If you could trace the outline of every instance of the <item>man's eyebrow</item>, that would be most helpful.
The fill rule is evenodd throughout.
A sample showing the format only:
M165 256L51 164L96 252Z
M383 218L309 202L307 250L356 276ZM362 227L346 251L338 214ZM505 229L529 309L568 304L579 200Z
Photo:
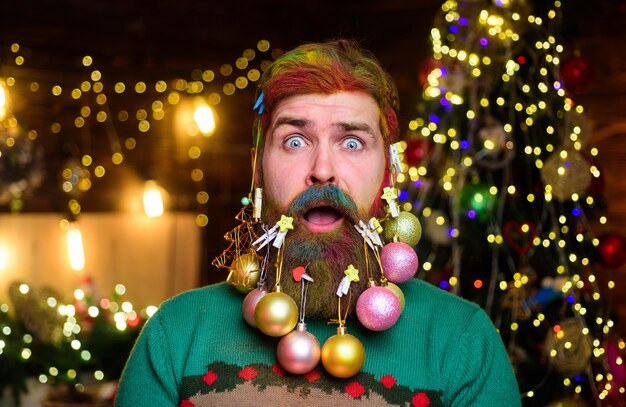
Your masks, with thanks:
M306 127L310 125L311 123L309 120L290 117L286 116L288 117L281 117L277 118L272 127L275 129L276 128L283 125L289 125L300 128Z
M339 122L334 124L334 126L344 131L362 131L376 137L377 134L373 128L366 123L362 122ZM303 128L311 126L312 122L307 119L286 116L277 118L272 127L274 129L275 129L283 125L290 125L299 128Z

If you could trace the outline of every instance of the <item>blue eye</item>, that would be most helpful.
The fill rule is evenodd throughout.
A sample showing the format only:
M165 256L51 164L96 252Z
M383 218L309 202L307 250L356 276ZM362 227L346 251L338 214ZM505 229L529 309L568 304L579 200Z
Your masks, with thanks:
M303 138L300 136L293 136L295 137L291 137L285 141L286 147L296 149L304 147L305 143Z
M363 148L363 144L360 140L356 138L350 137L351 138L347 138L343 141L343 145L346 149L351 150L359 150Z

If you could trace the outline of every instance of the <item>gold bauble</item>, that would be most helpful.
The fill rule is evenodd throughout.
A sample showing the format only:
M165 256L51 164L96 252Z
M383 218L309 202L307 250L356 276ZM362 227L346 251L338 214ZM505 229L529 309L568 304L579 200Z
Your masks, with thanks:
M390 290L397 296L400 303L400 311L403 312L405 305L405 297L400 287L397 285L391 282L387 282L385 287Z
M571 200L573 194L583 195L591 183L590 163L577 151L572 149L565 149L560 151L556 151L545 161L542 169L540 175L543 182L546 186L550 186L551 193L557 200L562 201Z
M330 337L324 344L321 351L321 357L322 363L326 371L332 375L339 378L348 378L353 376L359 372L365 361L365 349L361 342L355 337L345 332L345 327L340 327L337 334Z
M231 285L235 287L239 291L246 294L253 290L256 286L260 278L260 257L254 253L245 253L233 261L229 268L230 272L226 280Z
M298 321L298 307L294 300L288 295L282 292L277 291L268 294L262 297L257 304L254 315L256 325L262 332L269 336L278 337L286 335L294 329Z
M416 246L420 239L422 234L422 228L418 218L410 212L403 211L399 213L397 218L389 218L384 224L383 239L388 243L395 241L399 241L407 244L412 247Z

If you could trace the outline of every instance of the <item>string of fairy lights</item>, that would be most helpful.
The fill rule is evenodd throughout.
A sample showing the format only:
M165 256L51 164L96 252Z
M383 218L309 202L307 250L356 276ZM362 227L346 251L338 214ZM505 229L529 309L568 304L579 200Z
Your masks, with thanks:
M9 292L13 305L13 309L6 303L0 303L0 357L7 352L15 352L24 363L35 358L41 362L35 366L41 370L36 376L40 384L71 382L80 393L85 390L84 381L105 382L112 379L96 366L89 365L99 349L89 345L92 326L97 318L101 318L122 333L130 327L139 329L144 322L157 311L157 306L149 306L137 311L131 302L123 300L127 288L121 284L116 284L112 298L104 297L95 302L91 297L93 288L85 287L76 289L70 302L63 302L59 294L41 287L33 287L25 283L17 282L11 285ZM19 314L26 329L18 325L13 327L6 321L10 314ZM61 360L50 355L50 349L64 349L69 353ZM50 344L52 348L42 349L40 345L35 345L35 340L39 343ZM101 358L107 355L96 355Z
M270 61L283 51L278 48L271 50L269 40L258 40L255 49L247 47L233 63L225 63L214 69L193 69L187 78L125 81L119 80L96 68L97 63L92 56L86 55L81 59L82 67L89 71L86 78L75 83L50 82L43 84L29 77L28 62L25 55L29 53L18 42L9 45L16 74L2 78L9 92L22 80L31 92L43 92L59 99L68 98L82 105L72 123L51 122L43 129L29 129L24 135L34 142L40 134L57 135L64 131L80 132L95 124L104 126L108 135L111 153L108 161L95 162L96 156L88 151L90 145L82 145L80 149L87 150L76 160L70 161L62 171L62 190L70 196L67 205L69 212L74 215L80 214L81 206L77 195L91 189L94 179L103 178L110 167L123 164L142 141L141 135L154 131L155 124L168 116L175 116L177 108L190 97L200 97L202 106L195 106L195 120L184 129L192 141L187 152L189 160L199 163L202 155L202 137L192 137L199 135L211 137L215 130L215 120L205 129L198 111L216 115L215 109L224 97L228 97L246 89L258 80ZM195 197L199 208L196 220L198 227L207 227L206 205L209 200L209 193L200 187ZM145 106L134 110L122 103L111 106L112 96L122 96L134 91L132 97L145 96ZM136 126L136 135L130 135L121 140L115 128L116 124L128 123L133 120ZM197 166L190 171L190 178L199 185L204 178L203 169ZM11 128L20 126L16 117L8 117L4 127ZM13 211L19 211L23 203L18 199L11 203ZM6 144L15 143L10 137Z
M402 186L403 209L421 215L427 231L432 224L430 237L438 243L452 245L452 274L438 284L443 288L457 292L461 275L461 223L469 219L488 223L487 244L493 246L492 253L504 253L502 246L516 244L502 225L505 202L526 201L530 206L543 200L547 204L535 215L539 222L523 221L514 229L518 236L527 236L528 243L516 250L522 258L528 258L541 249L558 257L554 292L564 296L572 310L574 323L565 320L553 325L547 321L545 313L537 312L532 317L532 325L549 331L547 357L566 375L562 385L580 394L583 390L582 375L591 378L591 390L600 401L616 392L623 395L626 391L623 382L616 388L612 388L613 374L606 369L606 340L616 324L607 313L601 313L594 318L595 327L585 322L589 310L583 289L590 290L590 302L600 307L601 293L597 278L590 267L593 261L588 248L597 248L601 241L593 232L586 215L596 204L594 197L586 192L591 182L600 177L600 169L582 156L597 157L598 149L587 145L591 127L582 106L569 96L558 74L564 47L552 31L532 44L534 51L527 56L520 53L520 40L528 27L549 30L559 21L561 2L555 0L544 18L533 14L523 1L494 1L490 4L450 1L443 2L441 18L431 31L433 57L424 71L423 99L435 107L409 122L410 137L401 143L406 158L414 148L421 152L398 176L398 184ZM505 263L494 261L490 281L475 279L474 288L490 287L486 310L492 309L495 289L515 297L513 308L520 307L522 293L529 291L533 275L510 259ZM515 184L510 167L515 151L523 154L527 163L539 171L544 187L543 191L531 190L521 197L522 188ZM508 326L500 326L513 341L522 320L514 316ZM434 250L422 264L423 271L431 271L437 260ZM449 203L449 216L431 204L442 200ZM524 398L531 398L544 383L540 382L535 389L522 389ZM512 278L499 280L502 267L512 269ZM511 134L517 132L526 135L522 145L517 145ZM497 81L512 94L508 95L491 87ZM489 114L496 110L507 119L500 123ZM488 173L499 170L503 175L499 180ZM604 214L597 219L601 226L609 221ZM609 291L615 288L614 280L609 280L606 287ZM626 345L620 338L617 345L623 350ZM572 218L581 226L571 226ZM623 364L619 357L611 363ZM512 308L511 313L526 311ZM557 107L549 98L557 98Z
M547 357L566 374L562 384L576 393L584 391L579 376L587 376L598 386L590 386L600 401L613 392L626 393L624 387L612 388L612 372L605 370L608 349L607 340L616 323L607 315L596 315L592 326L587 323L590 310L582 290L588 290L590 303L599 305L603 297L588 248L597 248L600 243L585 213L594 210L596 199L585 190L601 176L600 169L583 156L598 157L598 149L588 145L590 130L584 108L568 94L558 74L565 48L555 33L549 32L534 43L532 55L519 55L520 41L528 27L547 29L556 25L560 17L561 2L555 0L545 16L532 15L520 0L493 0L491 8L478 8L470 19L458 2L450 0L443 3L440 24L431 30L433 58L424 79L423 99L437 104L441 112L415 118L407 128L415 137L399 142L406 159L413 139L432 147L419 162L405 162L397 180L402 189L403 210L418 213L429 224L442 231L439 241L453 245L453 274L439 283L442 288L458 289L461 271L459 242L462 237L461 218L473 219L488 218L495 207L503 207L505 202L548 203L534 215L538 222L522 222L516 232L528 236L528 246L518 249L527 258L542 250L559 258L553 273L559 278L553 289L565 297L575 318L551 325L543 312L532 313L531 325L550 331ZM121 141L114 131L115 122L124 123L134 120L138 134L148 134L188 96L203 95L211 108L257 81L270 60L261 57L271 52L269 41L261 40L253 48L245 49L233 64L224 64L216 69L194 69L188 78L107 82L108 74L94 68L96 62L90 55L82 58L82 66L89 71L88 78L77 83L55 83L44 86L24 75L4 77L9 90L20 81L27 81L30 92L47 92L56 98L69 97L83 105L69 127L78 132L90 123L108 126L112 129L110 162L94 162L93 154L83 153L77 166L64 169L62 189L70 195L74 188L86 193L92 186L91 173L97 178L104 177L111 165L122 165L142 141L140 137L130 136ZM131 303L105 299L87 308L87 314L92 318L103 312L110 313L117 329L121 330L154 312L153 306L137 313ZM82 328L76 316L76 306L47 296L46 304L64 318L63 337L85 361L91 357L78 338ZM517 294L527 290L533 279L522 266L498 263L503 267L513 269L510 279L475 280L475 289L487 286L504 294ZM522 153L526 162L541 174L544 190L521 193L524 188L514 183L507 169L511 164L513 151ZM509 243L501 212L492 216L500 222L490 222L486 242L498 253ZM146 107L135 110L110 105L110 96L131 93L146 96ZM497 79L513 93L491 97L485 94L492 71L500 69ZM208 224L205 207L209 199L208 192L200 189L195 196L200 209L195 222L202 228ZM31 129L25 135L34 142L40 133L58 134L69 126L55 121L45 129ZM505 172L505 177L475 184L480 168ZM51 365L38 378L43 383L60 374L76 377L76 369L59 372L57 367ZM450 217L430 204L428 198L438 194L451 203ZM16 69L28 64L21 45L14 43L10 47ZM500 123L485 120L481 129L470 127L496 109L507 119ZM499 329L509 331L513 339L523 317L517 316ZM202 155L200 142L191 144L187 152L190 160L197 162ZM23 338L22 359L30 358L32 337L27 333ZM73 215L80 215L81 207L78 198L69 198L68 208ZM0 338L0 355L8 344L11 331L4 326ZM190 178L199 184L204 178L203 169L196 167L190 171ZM425 272L432 270L436 262L434 251L421 265ZM31 293L30 286L18 285L16 294L25 298ZM444 120L443 114L465 109L456 120ZM511 137L515 130L527 136L521 145ZM542 382L536 388L524 389L524 397L532 399ZM73 301L84 301L85 291L76 290ZM231 79L219 87L214 83L217 77ZM601 214L596 221L601 225L608 224L607 216ZM0 303L0 312L7 314L10 306ZM583 226L579 229L570 225L572 217ZM97 369L93 376L101 381L105 376ZM618 355L607 363L624 363ZM9 118L8 126L18 126L17 119ZM616 286L610 279L605 287L611 291ZM623 351L626 343L620 339L616 345ZM199 127L189 131L194 134L204 134ZM123 295L123 286L117 286L116 295ZM528 69L533 69L532 81L528 81ZM462 191L467 191L468 199L461 199ZM444 161L440 168L432 164Z
M26 48L17 43L10 44L14 74L0 78L3 86L1 119L4 148L9 149L17 147L20 136L36 144L40 137L50 137L66 132L85 132L88 127L96 125L104 126L108 136L110 151L108 160L98 160L97 155L89 151L89 142L82 146L82 155L75 160L69 160L60 175L62 179L60 187L68 196L67 208L73 216L78 216L82 210L79 196L91 189L95 180L105 177L112 167L132 161L132 152L144 141L142 136L158 130L155 124L176 114L178 108L193 96L195 111L213 114L222 100L248 88L258 80L270 61L283 51L277 48L272 50L267 40L259 40L254 48L246 48L233 64L225 63L214 69L193 69L188 78L127 81L114 79L106 73L96 68L96 61L89 54L81 58L82 67L88 71L85 78L76 82L59 80L54 82L44 76L41 80L30 77ZM85 342L89 336L90 326L96 318L103 318L123 334L129 327L137 328L157 310L153 305L137 311L131 302L122 300L127 288L121 284L116 285L112 298L93 299L90 287L76 289L71 300L66 303L61 300L61 296L24 283L15 283L9 290L13 306L0 302L0 357L15 354L25 363L35 358L46 360L38 376L39 383L72 382L77 391L84 391L83 380L101 382L113 379L97 367L89 371L90 377L85 377L80 365L89 365L95 353ZM51 95L62 103L79 103L80 107L71 123L52 122L41 128L30 128L22 132L14 131L29 123L21 123L11 110L10 101L21 96L15 92L19 85L31 92ZM199 116L185 127L185 131L192 141L187 150L188 159L199 164L203 152L201 136L209 137L215 132L215 121L207 124ZM60 367L32 346L37 340L66 347L75 354L76 366ZM206 208L209 198L208 191L199 187L195 197L199 207L195 223L200 227L206 227L209 221ZM145 95L144 107L136 109L117 103L113 105L110 99L124 100L124 95L132 93L132 99ZM10 318L14 313L35 324L23 331L10 325ZM137 134L121 137L116 130L116 124L134 122ZM204 176L203 169L197 164L190 172L189 177L200 186ZM10 202L12 211L19 212L22 206L21 194L16 194ZM69 231L71 222L64 219L61 226ZM84 260L77 266L77 270L84 268Z

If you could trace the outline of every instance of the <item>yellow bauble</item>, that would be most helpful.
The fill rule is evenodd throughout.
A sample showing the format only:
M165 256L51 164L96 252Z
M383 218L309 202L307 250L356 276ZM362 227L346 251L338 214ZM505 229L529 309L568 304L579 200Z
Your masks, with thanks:
M361 342L354 336L346 333L343 327L340 327L337 334L330 337L324 344L321 351L321 357L322 363L326 371L332 375L339 378L348 378L353 376L359 372L365 361L365 349Z
M292 331L298 322L298 307L294 300L288 295L282 292L272 292L262 297L258 302L256 306L254 316L256 325L261 331L267 335L275 337L283 336Z
M390 290L398 297L400 304L400 308L401 312L403 312L405 305L405 297L400 287L397 285L393 283L389 282L387 282L385 287Z
M233 261L229 268L230 272L226 281L233 286L239 291L246 294L253 290L256 286L260 278L260 257L254 253L245 253Z
M386 221L383 226L384 230L383 235L384 240L388 243L396 240L407 244L412 247L416 246L420 239L422 234L422 228L418 218L410 212L403 211L399 213L398 218L391 218Z

